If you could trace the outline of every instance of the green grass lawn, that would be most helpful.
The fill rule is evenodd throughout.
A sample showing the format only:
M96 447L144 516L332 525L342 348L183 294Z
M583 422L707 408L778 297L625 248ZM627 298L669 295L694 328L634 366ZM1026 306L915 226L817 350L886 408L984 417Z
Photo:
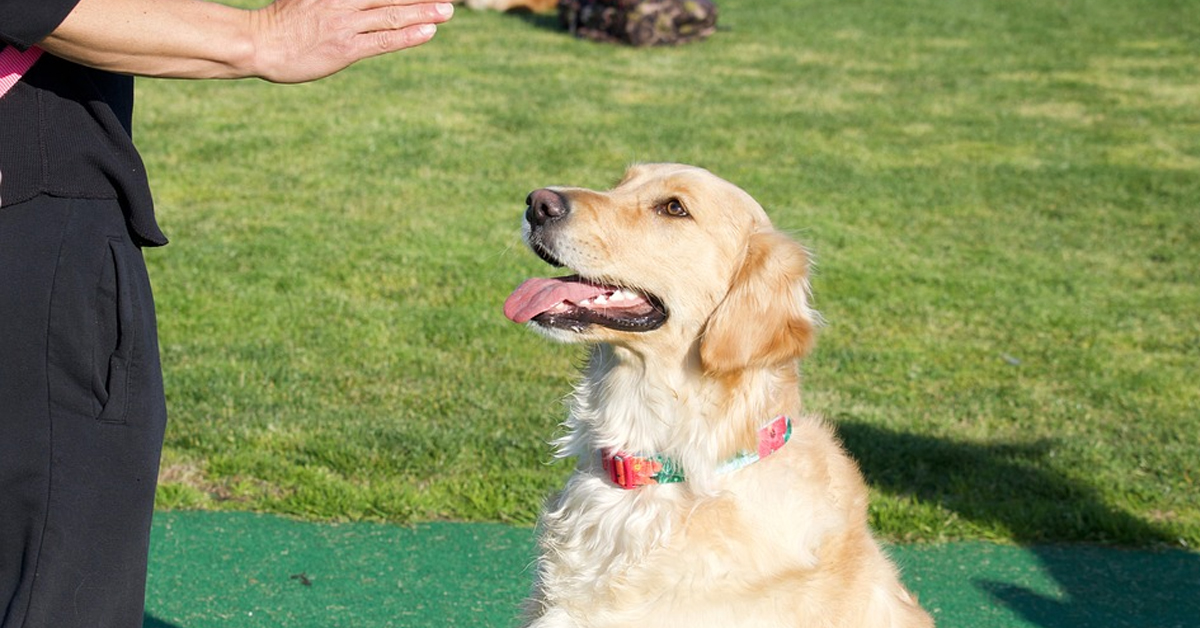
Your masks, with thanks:
M426 48L368 61L322 83L285 87L256 82L139 81L136 130L171 246L147 253L155 286L170 413L159 507L260 510L322 519L534 521L543 499L570 471L545 444L556 432L581 353L578 348L550 344L502 318L502 300L525 276L551 272L519 243L519 221L527 192L552 183L605 187L634 161L680 161L704 166L744 187L816 254L815 301L828 323L804 368L807 405L833 420L874 487L873 523L888 540L1098 541L1132 545L1200 545L1200 10L1191 0L723 1L719 32L707 42L671 49L636 50L572 40L547 17L474 14L463 8Z

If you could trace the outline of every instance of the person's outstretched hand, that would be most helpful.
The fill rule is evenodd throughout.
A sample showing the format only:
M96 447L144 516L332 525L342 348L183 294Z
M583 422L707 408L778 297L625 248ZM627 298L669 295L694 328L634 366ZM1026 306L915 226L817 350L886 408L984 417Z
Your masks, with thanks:
M449 20L454 10L449 2L434 0L278 0L260 9L246 10L204 0L81 0L56 30L39 45L51 53L87 66L134 75L182 78L237 78L256 77L278 83L299 83L327 77L364 58L422 45L434 36L436 25Z
M278 0L252 14L252 23L255 36L256 75L270 81L285 83L305 82L330 75L361 59L417 46L430 40L436 32L436 25L449 19L453 13L453 6L448 2L433 3L428 0Z

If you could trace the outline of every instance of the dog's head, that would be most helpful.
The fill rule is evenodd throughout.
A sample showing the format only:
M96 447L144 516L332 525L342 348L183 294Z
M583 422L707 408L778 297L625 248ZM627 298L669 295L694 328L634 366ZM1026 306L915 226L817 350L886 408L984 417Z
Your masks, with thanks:
M566 341L605 342L635 348L663 343L698 345L702 367L709 372L725 372L748 367L769 365L801 357L812 345L816 318L809 306L807 252L799 245L774 229L760 205L741 189L700 168L675 164L644 164L631 167L617 186L607 192L559 186L537 190L528 196L522 234L530 248L551 265L569 268L574 274L553 279L530 279L517 288L505 303L504 312L513 322L528 323L553 338Z

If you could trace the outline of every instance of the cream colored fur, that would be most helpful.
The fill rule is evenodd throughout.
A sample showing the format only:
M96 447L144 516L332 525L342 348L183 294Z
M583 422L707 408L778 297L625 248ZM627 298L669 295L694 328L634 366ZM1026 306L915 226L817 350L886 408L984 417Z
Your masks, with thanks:
M569 201L571 214L555 227L552 255L583 276L658 295L669 313L667 323L655 331L635 333L592 327L582 333L540 328L553 339L592 344L586 367L571 401L566 436L557 442L558 456L577 458L577 469L541 517L536 581L524 625L536 628L732 628L807 627L902 628L933 625L899 581L896 571L867 528L867 489L857 468L822 420L802 411L796 360L810 348L817 320L809 305L806 250L773 228L762 208L745 192L700 168L670 164L635 165L615 188L604 192L573 188L552 188ZM665 454L683 462L687 482L625 490L610 483L596 453L606 447ZM775 454L737 472L716 474L717 465L739 451L753 448L757 428L780 413L793 417L792 440ZM654 212L654 204L677 198L691 215L680 219Z
M557 0L462 0L470 9L481 11L488 10L504 12L515 11L526 11L536 13L542 13L554 10L557 5Z

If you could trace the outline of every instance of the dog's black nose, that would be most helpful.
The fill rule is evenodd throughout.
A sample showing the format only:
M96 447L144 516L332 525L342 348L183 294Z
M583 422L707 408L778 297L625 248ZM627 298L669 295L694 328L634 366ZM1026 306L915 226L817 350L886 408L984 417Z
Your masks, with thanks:
M531 226L538 227L550 222L561 218L569 212L569 207L567 199L559 193L552 190L543 188L530 193L526 200L527 207L526 218Z

